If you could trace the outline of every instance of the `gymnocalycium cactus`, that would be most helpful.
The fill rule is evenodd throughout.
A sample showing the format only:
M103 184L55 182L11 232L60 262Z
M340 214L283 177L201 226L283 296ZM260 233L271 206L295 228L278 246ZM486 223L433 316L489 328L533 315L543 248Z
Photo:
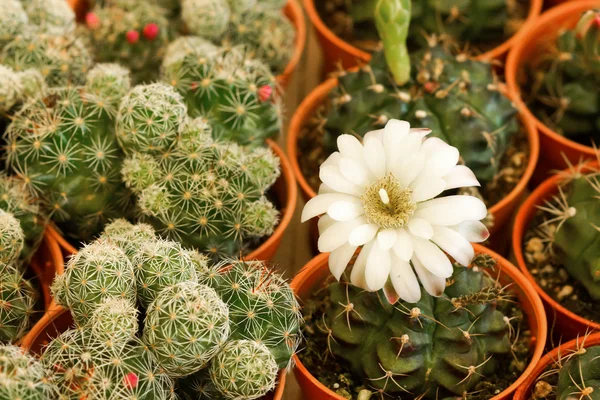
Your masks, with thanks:
M97 65L88 75L88 80L84 87L70 87L51 90L45 98L33 100L22 107L12 120L5 133L8 165L13 172L21 178L32 195L41 198L45 209L68 237L85 240L100 232L106 221L127 215L130 198L120 178L121 154L114 132L117 103L129 87L129 77L125 70L116 65Z
M48 373L39 361L29 354L25 353L23 349L12 345L0 345L0 398L5 399L36 400L44 400L53 398L57 395L56 389L49 378Z
M600 9L585 11L574 29L566 30L559 35L555 42L543 49L535 62L531 65L530 92L533 101L532 109L539 119L564 136L587 145L600 142L600 95L597 90L600 83L600 63L598 56L600 49Z
M558 381L556 389L556 400L565 400L582 397L593 398L600 390L600 346L592 346L584 348L583 345L578 351L568 355L564 355L566 359L558 374ZM581 343L586 343L584 338Z
M37 293L30 282L24 278L22 273L15 266L0 263L0 343L8 343L20 339L30 326L35 304L37 297Z
M268 67L259 60L249 58L247 53L239 47L208 54L200 48L190 46L189 51L183 56L163 60L162 75L164 81L173 85L184 98L190 117L204 117L213 128L213 136L218 139L231 140L243 145L252 144L263 144L265 139L277 135L281 129L281 105L276 93L276 82Z

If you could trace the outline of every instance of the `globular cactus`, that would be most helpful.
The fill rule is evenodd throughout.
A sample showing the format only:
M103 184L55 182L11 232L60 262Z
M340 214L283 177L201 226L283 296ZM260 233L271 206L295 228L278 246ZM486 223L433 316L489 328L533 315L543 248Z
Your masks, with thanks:
M564 355L566 360L558 373L558 381L556 387L556 400L565 400L577 398L582 398L595 399L600 391L600 346L582 347L578 351L568 355ZM585 339L581 342L585 343Z
M195 35L212 39L218 38L225 33L231 16L232 10L227 0L182 0L181 5L181 17L188 32Z
M45 98L30 101L14 116L5 133L8 165L15 174L21 177L30 192L43 200L44 208L68 238L88 240L101 231L106 221L128 215L130 197L120 179L121 155L114 131L117 102L125 93L118 95L117 87L124 91L129 85L128 77L120 66L107 67L99 65L90 72L86 86L64 88L53 90ZM111 89L99 90L98 81L112 85Z
M135 305L131 300L120 297L109 297L93 311L89 324L91 334L113 346L124 345L131 341L136 335L139 329L138 322L138 310Z
M30 326L35 304L37 297L37 293L31 283L23 277L23 273L15 267L11 265L0 263L0 343L9 343L20 339Z
M75 13L66 0L27 0L22 2L28 17L29 24L34 26L33 29L41 33L45 33L53 35L67 35L75 32L76 18Z
M183 57L165 59L162 66L162 79L174 86L183 97L188 108L188 113L193 117L204 117L213 128L213 134L215 138L234 141L242 145L253 144L263 144L264 140L277 134L281 129L281 108L280 101L276 95L276 82L268 67L259 60L249 58L246 52L237 47L229 50L223 50L216 54L206 53L193 48Z
M166 50L162 63L162 65L173 65L179 62L182 62L188 54L201 54L208 58L217 53L220 49L217 46L207 39L197 36L180 36L169 44Z
M4 399L29 400L47 400L55 398L58 394L55 387L51 381L51 377L38 360L20 348L12 345L0 345L0 398Z
M34 69L29 69L22 72L16 72L11 68L0 64L0 115L6 115L10 114L16 105L38 96L42 96L46 91L47 88L43 77L40 72Z
M0 262L7 264L13 263L18 258L22 251L24 244L25 236L23 230L20 225L20 222L9 212L0 209Z
M25 182L15 177L9 177L0 171L0 209L9 213L17 219L24 235L24 240L22 244L22 250L18 255L20 259L27 261L31 258L39 246L41 242L47 219L41 212L39 202L24 188Z
M502 302L510 301L505 289L482 269L484 265L495 266L495 261L488 256L478 256L474 267L469 269L456 265L450 282L441 298L424 293L417 303L398 302L392 305L386 301L383 292L367 292L344 281L331 283L328 287L328 305L323 318L323 323L329 349L339 362L346 362L357 378L373 391L380 391L382 395L399 396L407 392L423 398L433 398L464 394L471 391L485 377L505 367L500 360L511 351L511 331L510 320L498 309Z
M94 311L103 304L106 299L112 297L119 297L132 302L136 301L136 283L133 266L123 251L117 246L107 242L98 241L84 246L78 253L71 257L66 266L64 274L57 276L52 286L52 290L55 298L59 304L66 306L70 309L76 323L81 326L87 325Z
M226 341L230 331L229 314L228 307L210 287L193 282L184 282L164 288L149 306L144 323L143 341L153 354L162 368L171 376L180 377L195 373L206 365Z
M152 81L155 77L169 39L169 24L167 11L152 1L126 0L105 0L102 5L98 5L86 15L86 25L81 29L83 36L89 43L98 62L115 62L127 67L131 70L133 78L137 82Z
M115 244L121 248L132 262L134 261L133 257L138 253L142 245L146 242L156 238L154 230L150 225L141 223L133 224L124 219L117 219L106 225L104 231L100 236L100 240L107 240Z
M214 288L221 298L229 307L229 317L232 325L231 340L249 340L264 344L272 354L279 368L288 368L291 364L291 360L301 340L300 327L302 323L300 308L293 291L281 275L268 268L265 264L259 261L248 262L238 261L227 261L213 267L199 263L200 272L199 277L200 282Z
M0 15L0 49L14 38L24 32L27 28L29 21L27 14L20 0L7 0L3 2L3 9Z
M589 145L600 140L600 95L597 89L600 84L600 62L597 57L600 52L600 9L585 11L574 29L562 31L554 43L541 49L541 53L531 65L529 91L533 101L532 108L537 117L554 130L570 139Z
M268 349L263 344L248 340L234 340L226 343L211 364L210 371L211 381L225 399L237 399L252 400L263 396L275 387L278 369L277 364Z

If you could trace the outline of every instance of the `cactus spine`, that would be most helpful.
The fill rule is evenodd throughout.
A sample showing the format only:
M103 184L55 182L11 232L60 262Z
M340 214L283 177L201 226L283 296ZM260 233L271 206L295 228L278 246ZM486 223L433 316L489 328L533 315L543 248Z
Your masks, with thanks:
M31 324L31 318L34 312L34 308L37 297L37 293L30 282L24 278L22 273L16 267L6 264L0 263L0 343L9 343L20 339L29 328Z
M600 390L600 346L591 346L586 348L582 347L575 352L566 357L566 361L560 370L558 376L558 383L556 389L556 400L564 400L582 397L595 398Z
M0 345L0 398L5 399L30 400L45 400L55 398L57 394L55 386L51 382L47 372L39 361L30 355L24 352L21 348L11 345Z

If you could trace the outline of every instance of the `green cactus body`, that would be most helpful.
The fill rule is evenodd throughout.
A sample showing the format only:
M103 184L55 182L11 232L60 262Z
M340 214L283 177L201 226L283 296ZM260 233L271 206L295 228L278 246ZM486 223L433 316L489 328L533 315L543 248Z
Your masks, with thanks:
M232 11L227 0L182 0L181 5L181 15L186 28L191 34L203 37L214 39L219 37L226 31L231 15Z
M597 89L600 85L600 62L597 57L600 52L600 10L590 10L583 14L576 28L561 33L549 50L543 51L536 63L532 65L532 72L530 91L533 98L533 110L539 119L564 136L587 145L600 141L600 93Z
M214 267L200 266L204 270L199 273L199 281L215 289L224 302L229 306L229 317L232 325L231 340L251 340L265 345L273 355L279 368L288 368L291 364L291 359L301 341L300 328L302 321L299 305L291 288L279 274L271 270L263 263L258 261L250 262L236 262L225 262Z
M331 108L323 119L324 131L323 146L327 155L337 150L337 137L349 131L361 136L374 129L383 128L389 119L395 118L408 121L412 126L432 129L432 133L458 149L466 165L471 168L480 182L484 185L496 176L500 167L500 161L511 138L517 133L519 128L516 116L516 110L508 99L499 93L490 64L468 59L461 55L454 57L440 47L433 47L413 58L412 79L406 85L398 87L390 78L384 57L381 53L375 54L371 63L354 72L345 72L339 79L339 84L331 93Z
M256 6L258 1L259 2L261 1L259 0L228 0L231 10L234 10L234 12L238 13L246 11Z
M140 244L138 252L133 256L133 263L135 270L138 300L144 308L148 308L162 290L182 282L197 281L196 271L190 257L189 252L183 249L179 243L165 240L153 239L144 242Z
M17 260L23 249L25 237L23 230L20 225L19 220L15 218L13 214L0 209L0 262L6 264L10 264Z
M226 341L229 335L230 329L227 306L210 287L193 282L183 282L163 289L149 307L146 315L143 340L155 357L160 365L170 376L179 377L185 376L198 371L206 365Z
M553 232L552 249L559 262L563 265L570 275L583 285L594 300L600 300L600 255L598 251L600 247L600 233L598 229L600 225L600 203L598 199L600 191L597 185L598 172L587 175L574 178L568 185L566 191L566 201L559 201L557 206L564 209L564 219Z
M97 241L85 246L69 260L63 275L56 278L52 288L58 302L70 308L75 322L81 326L85 325L90 319L94 311L109 297L119 297L135 303L135 291L136 285L133 266L123 251L118 247L110 243Z
M376 26L384 46L386 59L395 80L398 85L405 85L410 79L410 59L406 43L411 20L411 0L378 0L374 9L374 13Z
M42 356L42 364L52 372L53 379L60 389L60 398L76 400L86 398L101 399L172 400L173 381L159 368L150 352L138 339L134 339L124 346L110 347L88 329L66 331L53 341L46 347Z
M600 346L591 346L586 348L582 348L576 353L569 355L565 355L566 361L560 370L558 376L558 383L556 389L556 400L565 400L579 398L586 398L592 400L597 400L600 393Z
M73 33L75 29L76 20L74 11L66 0L28 0L23 2L29 20L29 24L34 25L37 31L54 35L65 35Z
M215 53L196 52L193 48L183 57L162 65L162 76L164 81L173 85L184 98L190 116L205 118L213 128L213 136L218 139L231 140L243 145L264 145L264 140L278 134L281 129L281 105L276 93L276 82L268 67L258 60L249 59L248 54L239 47Z
M48 379L48 374L40 362L20 348L12 345L2 345L0 348L0 398L4 399L31 400L46 400L56 398L57 393L56 389Z
M510 353L511 347L507 319L495 306L505 297L499 284L477 267L470 268L456 267L443 296L436 298L424 293L418 303L411 304L401 301L391 306L385 299L383 292L376 293L364 291L345 282L334 282L327 287L330 299L323 322L331 334L328 339L330 350L339 362L347 362L354 373L369 387L391 396L396 396L407 393L428 398L435 398L443 393L461 395L470 391L485 377L503 367L497 363L496 356Z
M37 293L29 281L24 278L22 273L15 267L1 263L0 266L0 343L7 343L15 341L21 338L31 325L31 317L34 312L34 308L37 297Z
M218 52L219 48L207 39L196 36L181 36L170 43L166 50L162 65L167 65L172 67L170 68L175 68L173 65L184 61L185 57L190 54L202 54L209 58Z
M87 25L81 29L84 36L89 43L98 62L115 62L127 67L131 70L135 82L148 82L157 78L156 73L157 72L169 39L169 22L167 18L167 11L152 1L126 0L104 0L104 5L95 7L87 16Z
M119 79L101 79L116 88L118 80L123 88L128 86L121 67L107 68L102 74L96 73L102 67L98 66L89 74L95 78L88 81L87 86L56 89L44 98L27 103L14 117L6 132L8 165L24 182L33 195L41 197L45 209L68 237L75 239L88 240L101 231L105 222L128 214L130 197L120 179L121 155L114 132L114 120L117 110L115 102L118 98L116 91L99 89L94 82L104 76L112 76Z
M10 68L0 64L0 115L4 115L8 113L19 100L21 93L21 83L16 72Z
M268 349L263 344L247 340L234 340L226 343L211 364L210 371L211 379L216 389L227 399L237 399L252 400L262 397L275 387L278 369L277 364Z
M156 238L154 230L150 225L141 223L133 224L124 219L118 219L105 226L105 231L100 235L100 240L107 240L115 244L125 251L126 254L132 263L134 262L134 256L140 251L141 247L145 242L150 241Z
M90 321L90 326L91 334L100 339L110 343L112 346L125 345L134 338L138 331L138 311L133 302L128 299L117 297L107 298L93 312Z
M28 16L27 15L20 0L7 0L3 2L3 9L0 18L0 49L14 38L24 32L29 22Z
M185 400L211 400L220 398L220 393L213 384L210 378L210 366L201 370L196 373L180 379L177 381L176 388L176 392L180 399Z

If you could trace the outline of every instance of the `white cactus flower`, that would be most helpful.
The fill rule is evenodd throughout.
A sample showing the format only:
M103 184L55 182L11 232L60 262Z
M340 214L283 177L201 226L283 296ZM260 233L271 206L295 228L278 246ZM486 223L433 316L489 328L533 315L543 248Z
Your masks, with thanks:
M448 255L462 265L468 266L475 254L470 242L482 242L490 235L481 220L487 216L486 206L479 198L466 195L450 195L436 198L446 190L480 185L472 171L464 165L458 165L459 151L438 138L425 138L431 131L427 129L412 129L407 121L390 120L384 129L366 133L363 143L351 135L341 135L337 142L339 151L333 153L320 167L321 186L318 195L307 203L302 214L303 222L320 215L318 249L322 252L330 252L329 265L332 274L339 280L357 249L362 248L352 268L350 279L352 284L369 291L384 290L389 301L393 304L399 297L408 302L417 302L421 296L419 280L428 293L439 297L444 291L446 278L452 276L453 268Z

